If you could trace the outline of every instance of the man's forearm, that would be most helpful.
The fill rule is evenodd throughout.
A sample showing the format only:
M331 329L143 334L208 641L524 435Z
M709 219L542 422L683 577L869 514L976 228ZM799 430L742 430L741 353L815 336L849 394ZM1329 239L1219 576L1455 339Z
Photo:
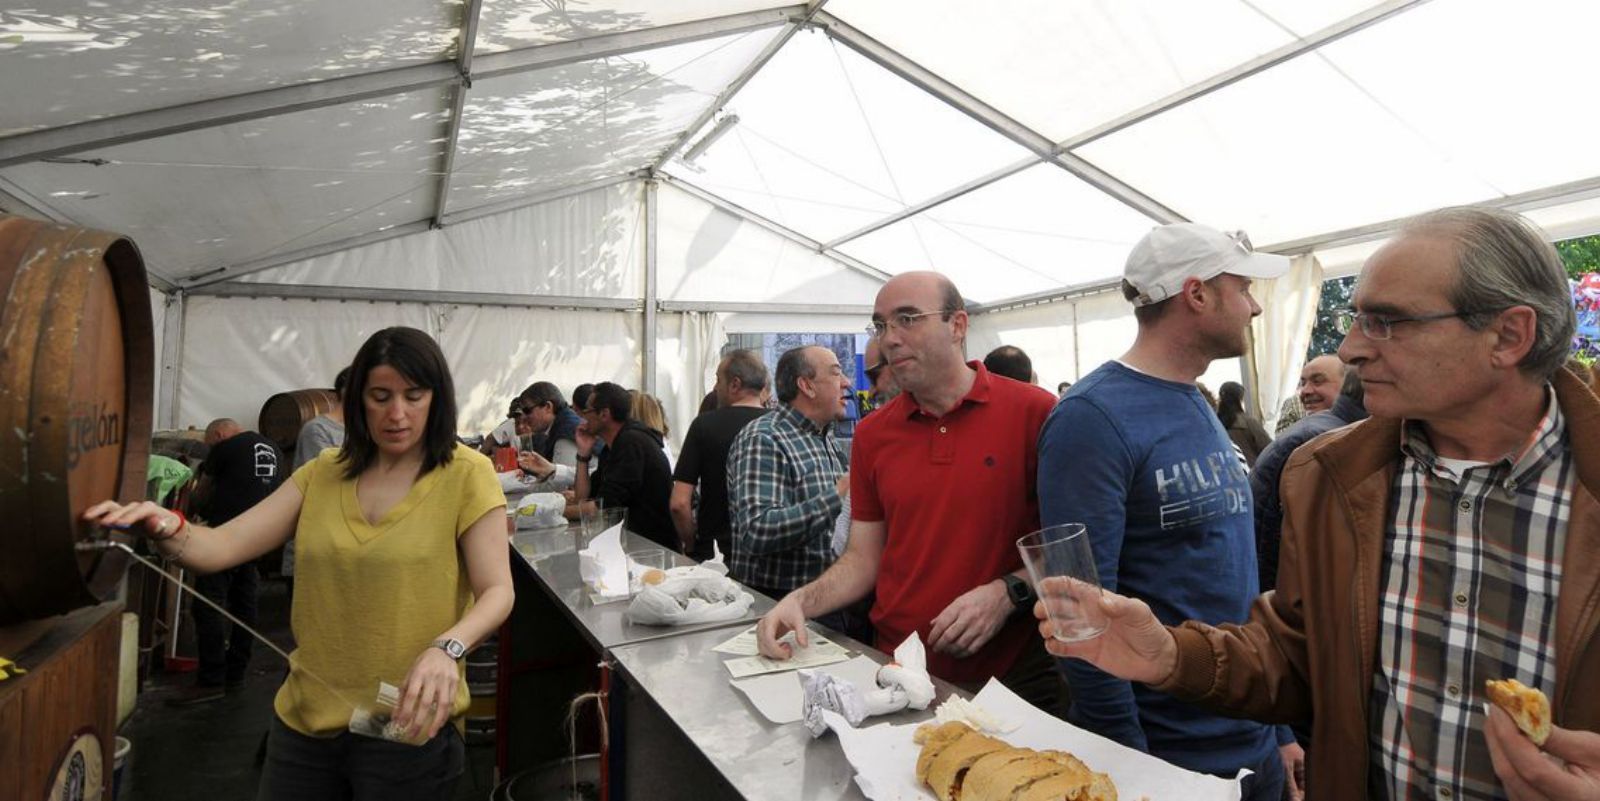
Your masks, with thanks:
M808 619L827 614L865 597L875 584L877 569L877 562L852 551L847 551L831 567L815 580L796 591L800 597L803 612Z

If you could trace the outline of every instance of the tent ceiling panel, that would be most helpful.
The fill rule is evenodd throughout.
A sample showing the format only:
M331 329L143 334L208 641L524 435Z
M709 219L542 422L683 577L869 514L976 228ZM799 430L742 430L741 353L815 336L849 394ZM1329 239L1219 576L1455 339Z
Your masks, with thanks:
M241 279L244 283L308 285L455 292L499 293L530 296L581 296L591 298L640 298L643 290L643 257L642 182L633 181L433 230L329 254L256 273Z
M315 14L299 0L240 0L226 4L185 0L50 0L47 11L9 9L0 18L0 74L5 76L0 106L6 109L1 135L217 98L241 93L450 58L458 41L462 3L433 0L350 0L315 4Z
M1499 192L1463 164L1453 160L1406 121L1318 55L1294 60L1078 149L1082 156L1160 198L1192 220L1226 228L1245 228L1254 241L1265 244L1395 218L1439 206L1493 198Z
M1028 156L1027 150L998 136L973 119L821 34L797 35L776 54L727 107L739 122L691 165L669 162L668 170L805 235L824 241L867 225L943 191Z
M450 210L461 210L648 167L703 112L726 84L742 72L780 31L770 28L475 82L466 99L450 192Z
M475 52L486 53L675 24L757 10L782 7L787 4L770 0L675 0L671 2L656 0L614 0L610 2L550 2L546 0L483 0Z
M1052 165L1042 164L841 246L840 251L892 272L932 267L952 276L965 296L981 302L1112 278L1120 275L1128 250L1156 223Z
M1421 139L1463 171L1479 177L1500 194L1513 194L1600 175L1600 149L1594 146L1595 131L1600 129L1600 106L1583 99L1592 92L1594 32L1600 29L1600 4L1536 0L1513 4L1486 2L1431 3L1324 48L1325 57L1398 117ZM1491 194L1473 200L1491 200Z
M86 155L105 160L104 164L38 162L7 168L2 175L82 224L127 233L135 238L153 270L177 279L429 217L436 179L431 175L440 158L444 90L437 88L190 132L108 148Z
M663 184L659 195L658 286L661 299L676 301L827 304L871 304L881 284L841 263L721 209L670 184Z
M1335 0L1313 3L1274 0L1265 3L1240 0L1090 0L1068 3L1051 0L1019 0L981 12L962 0L922 0L914 4L875 0L833 0L826 10L1039 132L1058 142L1266 53L1375 4L1372 0Z

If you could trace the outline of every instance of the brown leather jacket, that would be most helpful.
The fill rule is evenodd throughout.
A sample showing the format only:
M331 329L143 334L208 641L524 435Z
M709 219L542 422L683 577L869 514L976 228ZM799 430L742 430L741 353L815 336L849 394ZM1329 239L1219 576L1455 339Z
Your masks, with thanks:
M1259 597L1246 624L1214 627L1190 622L1173 629L1179 653L1175 674L1154 689L1233 715L1277 724L1310 718L1313 726L1307 771L1308 799L1341 801L1366 797L1370 767L1368 706L1378 647L1378 593L1392 478L1401 457L1399 420L1371 418L1324 435L1296 451L1285 468L1280 486L1285 514L1278 589ZM1600 609L1600 402L1580 377L1562 369L1552 382L1565 419L1578 476L1565 548L1556 624L1556 688L1551 699L1556 726L1600 732L1600 646L1595 642Z

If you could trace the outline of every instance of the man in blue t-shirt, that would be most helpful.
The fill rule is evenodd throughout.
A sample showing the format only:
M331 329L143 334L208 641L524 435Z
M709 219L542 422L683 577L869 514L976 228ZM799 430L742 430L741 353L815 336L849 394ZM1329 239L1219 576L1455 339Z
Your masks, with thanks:
M1134 246L1125 266L1123 292L1134 305L1139 331L1133 347L1120 359L1104 364L1072 386L1047 421L1040 435L1038 486L1043 526L1072 522L1086 524L1102 585L1145 601L1162 621L1244 622L1258 589L1251 494L1245 465L1195 383L1213 360L1243 355L1249 321L1262 311L1249 293L1251 278L1278 278L1289 266L1285 257L1254 253L1242 233L1226 234L1197 224L1159 226ZM1283 791L1286 762L1300 756L1285 728L1283 752L1275 728L1253 722L1219 717L1141 686L1115 679L1077 660L1063 660L1074 700L1068 718L1077 725L1192 770L1231 777L1242 767L1256 771L1244 784L1246 801L1277 801Z

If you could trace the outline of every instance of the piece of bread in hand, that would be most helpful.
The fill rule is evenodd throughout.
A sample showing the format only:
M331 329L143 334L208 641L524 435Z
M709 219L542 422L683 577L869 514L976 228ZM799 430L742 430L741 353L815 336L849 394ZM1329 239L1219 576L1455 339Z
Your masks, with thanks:
M1525 685L1514 679L1486 681L1486 691L1491 701L1507 713L1517 725L1536 745L1543 746L1549 737L1552 720L1549 700L1542 691Z

